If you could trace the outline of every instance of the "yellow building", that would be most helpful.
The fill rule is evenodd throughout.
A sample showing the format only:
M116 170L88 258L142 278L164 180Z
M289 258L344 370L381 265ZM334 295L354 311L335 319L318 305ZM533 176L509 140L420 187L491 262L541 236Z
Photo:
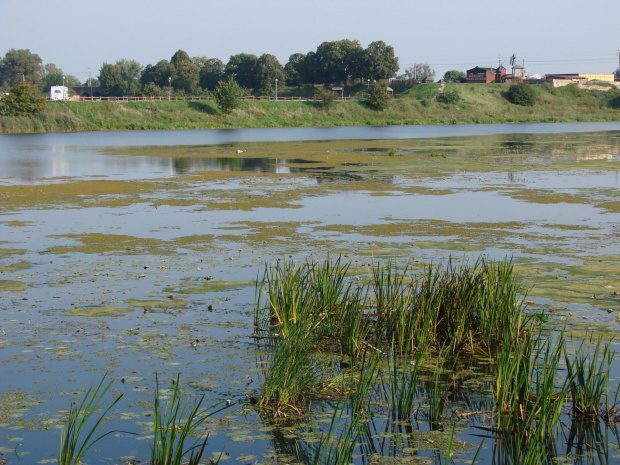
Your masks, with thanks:
M614 74L611 73L607 74L595 74L581 73L577 76L585 78L589 81L599 81L614 82Z

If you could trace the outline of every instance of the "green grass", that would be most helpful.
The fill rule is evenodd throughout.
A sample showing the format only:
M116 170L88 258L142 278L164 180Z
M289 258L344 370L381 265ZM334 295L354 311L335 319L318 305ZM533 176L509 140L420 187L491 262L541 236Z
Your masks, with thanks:
M97 442L116 431L109 431L101 435L95 435L97 429L106 415L122 397L122 394L115 398L99 417L93 418L100 409L102 401L112 383L105 384L107 373L94 389L89 388L79 402L72 403L60 437L60 448L58 459L58 465L75 465L80 464L83 457Z
M385 111L378 112L367 107L365 103L353 101L337 102L327 111L320 109L312 102L284 101L247 101L229 115L222 114L213 101L186 102L84 102L48 103L44 113L34 118L0 116L0 133L63 132L86 131L222 128L282 127L316 127L417 124L448 124L589 121L620 121L617 100L620 90L597 91L585 90L572 86L557 89L547 85L534 85L538 103L533 108L510 104L504 96L510 84L448 84L445 91L457 89L460 97L458 102L448 105L432 100L439 92L440 84L423 84L408 88L395 87L395 97ZM278 95L311 96L312 88L286 90ZM349 90L360 94L366 89L363 85Z

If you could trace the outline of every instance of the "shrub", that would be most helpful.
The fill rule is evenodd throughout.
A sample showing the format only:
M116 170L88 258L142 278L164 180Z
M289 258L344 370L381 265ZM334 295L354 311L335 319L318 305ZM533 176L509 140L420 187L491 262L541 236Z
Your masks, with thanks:
M389 105L390 100L390 96L387 91L387 84L379 82L375 82L370 86L366 92L366 97L368 105L373 109L380 111L385 110Z
M437 95L436 97L436 101L446 104L450 104L457 103L461 98L459 92L455 89L451 89Z
M45 101L41 95L38 87L25 82L21 82L11 88L8 95L3 99L5 107L5 111L8 115L15 116L29 116L41 113L45 108Z
M336 94L332 91L322 87L320 87L315 90L314 94L314 98L320 108L327 110L332 106L336 98Z
M213 95L220 110L225 113L229 113L236 108L238 108L241 103L241 99L243 92L238 83L232 78L224 81L220 81L213 93Z
M536 102L537 98L535 92L530 85L523 83L519 83L517 84L512 84L509 89L507 93L507 98L511 103L524 106L533 106Z

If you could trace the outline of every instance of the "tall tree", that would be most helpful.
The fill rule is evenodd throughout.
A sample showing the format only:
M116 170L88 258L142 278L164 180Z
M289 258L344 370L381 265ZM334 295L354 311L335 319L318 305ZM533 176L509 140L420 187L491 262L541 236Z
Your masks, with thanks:
M174 67L175 71L172 77L172 86L176 89L182 90L187 93L192 93L197 90L199 83L199 67L191 61L179 61Z
M434 79L436 72L430 67L428 63L418 63L405 70L405 76L410 79L414 79L420 81L427 79Z
M10 49L0 61L0 86L9 87L21 82L27 81L33 84L38 85L43 77L44 71L41 58L36 54L31 53L29 49Z
M364 69L362 69L361 74L372 80L383 79L387 79L395 76L399 68L398 58L394 55L394 48L381 41L376 41L369 44L364 53Z
M464 72L456 70L449 70L444 73L443 77L444 81L451 83L466 82L467 80L466 75Z
M255 72L256 76L255 89L259 93L272 96L276 78L283 84L285 75L284 70L282 66L274 55L268 54L263 54L258 59L256 63Z
M225 68L225 75L230 78L231 76L240 86L252 89L256 88L256 64L258 59L255 55L243 53L242 53L231 56Z
M119 96L123 95L124 83L122 76L122 71L120 66L116 64L115 65L104 63L101 68L98 79L99 79L102 92L103 95L112 96Z
M288 62L284 65L285 79L287 84L291 86L295 86L300 87L302 83L301 72L302 65L305 58L305 55L301 53L296 53L291 55L290 56Z
M322 79L324 83L346 84L349 80L361 78L360 70L362 69L363 57L363 49L357 40L348 40L343 40L328 42L324 42L318 47L316 52L320 69Z
M141 74L140 80L143 87L144 86L151 82L160 87L167 87L169 84L169 78L172 78L175 71L173 65L166 60L161 60L154 65L147 65Z
M171 57L170 63L174 66L176 66L180 63L183 62L191 62L191 59L187 53L187 52L184 51L180 49Z
M200 69L199 74L199 81L200 85L203 89L214 90L219 82L224 79L224 74L225 66L223 62L216 58L211 58L206 61Z
M305 84L310 84L314 87L318 83L320 82L319 79L322 74L320 67L319 59L318 55L314 52L310 50L303 58L300 62L297 67L300 75L301 82Z
M121 59L116 62L116 66L120 67L121 73L121 77L123 82L122 89L122 94L132 96L137 94L140 87L140 78L143 67L135 60L129 60Z

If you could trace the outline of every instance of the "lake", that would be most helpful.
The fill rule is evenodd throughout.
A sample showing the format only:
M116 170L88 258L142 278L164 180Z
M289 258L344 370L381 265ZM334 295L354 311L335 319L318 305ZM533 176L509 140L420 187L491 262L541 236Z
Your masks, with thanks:
M512 259L523 281L531 311L547 314L550 328L564 325L576 341L588 330L609 340L618 332L620 306L620 123L566 123L555 124L220 130L22 135L0 135L0 340L2 367L0 394L0 463L47 463L55 460L63 417L84 388L95 387L105 372L113 382L111 394L123 394L103 429L135 432L111 434L86 455L85 463L140 463L149 460L151 408L157 373L162 393L170 395L177 374L186 395L204 394L208 406L230 400L232 405L207 420L209 456L233 463L305 462L317 440L308 433L330 423L332 404L320 398L310 418L278 423L247 401L259 393L270 348L254 338L255 282L269 263L290 259L298 263L340 256L358 277L367 276L378 261L420 272L426 264L473 261L482 256L495 260ZM397 435L378 417L355 463L442 462L450 426L439 429L417 420ZM555 457L586 463L620 463L614 452L619 443L616 427L604 428L595 457L561 442ZM456 464L471 460L480 443L477 429L485 419L457 422ZM488 377L475 375L450 405L455 412L472 399L489 400ZM488 439L480 463L492 462L492 441Z

